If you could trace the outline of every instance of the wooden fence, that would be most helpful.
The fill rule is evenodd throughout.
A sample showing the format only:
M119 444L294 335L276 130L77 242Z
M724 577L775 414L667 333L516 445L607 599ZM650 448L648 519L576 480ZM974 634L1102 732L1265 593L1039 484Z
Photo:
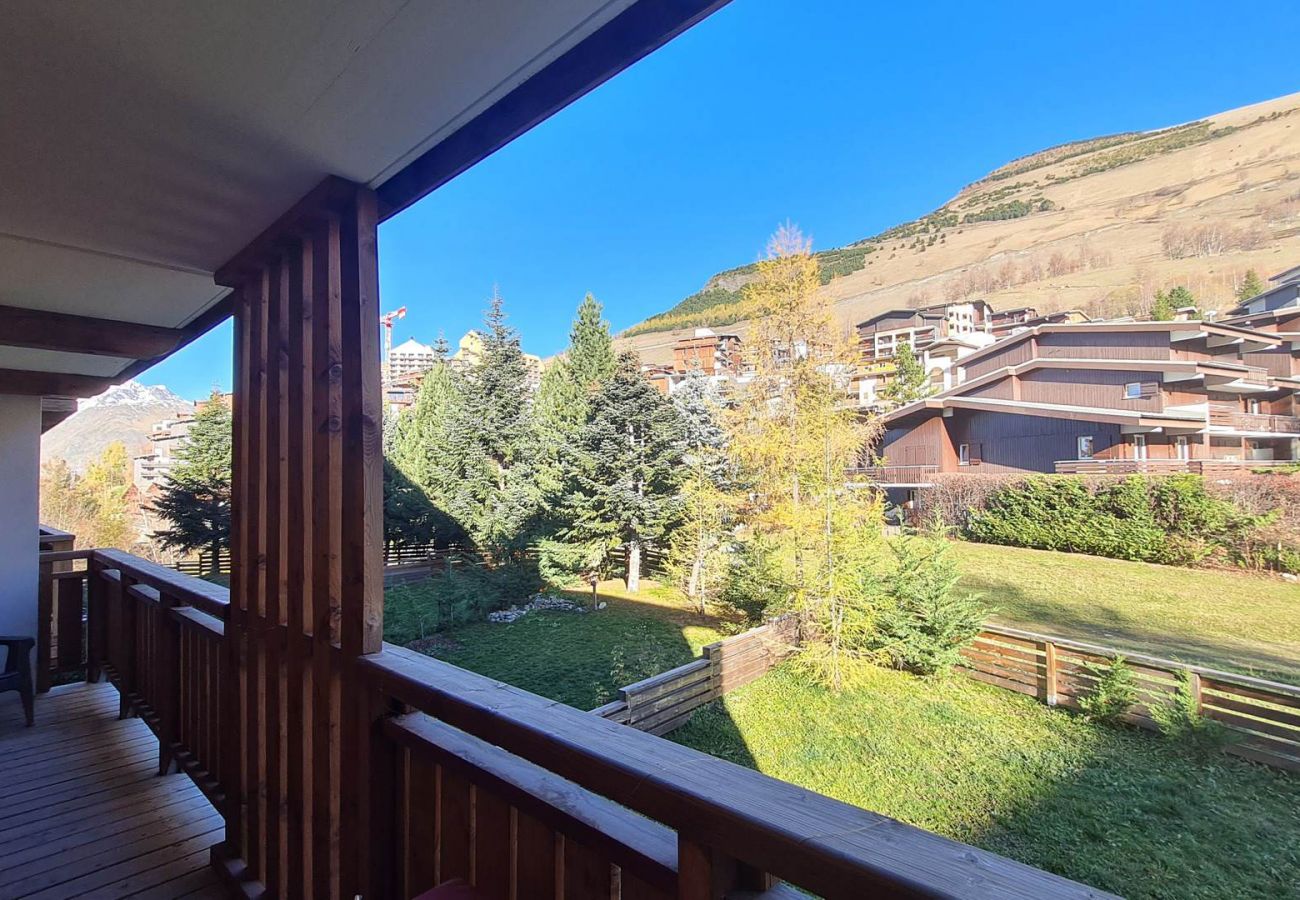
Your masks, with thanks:
M987 626L963 653L967 663L959 670L978 680L1037 698L1049 705L1078 709L1078 700L1096 688L1097 680L1085 665L1108 664L1121 655L1136 676L1139 701L1124 718L1130 723L1153 731L1159 727L1150 712L1155 705L1171 703L1180 687L1180 673L1184 673L1201 714L1227 728L1229 738L1224 751L1250 760L1286 770L1300 772L1300 687L1211 669L1010 628Z
M592 711L595 715L657 735L663 735L685 724L698 708L763 675L794 649L799 639L798 619L788 615L743 633L706 646L699 659L619 689L619 699Z

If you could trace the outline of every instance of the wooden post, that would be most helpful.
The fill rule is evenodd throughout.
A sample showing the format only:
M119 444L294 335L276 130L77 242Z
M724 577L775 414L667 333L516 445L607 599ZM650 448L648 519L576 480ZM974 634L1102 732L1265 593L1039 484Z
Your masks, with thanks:
M39 562L38 572L36 666L35 690L39 693L47 692L51 686L52 644L53 640L54 602L53 564L43 560Z
M1049 640L1043 642L1045 668L1044 675L1043 698L1047 706L1057 706L1057 659L1055 643Z
M778 880L754 867L729 857L713 848L678 834L678 900L723 900L737 890L759 893L772 889Z
M155 701L157 705L155 711L158 717L159 754L158 775L175 774L178 770L175 748L178 743L178 728L180 713L180 628L170 611L178 605L168 594L160 592L158 611L158 643L156 654L158 696Z
M231 605L223 661L233 685L223 716L227 843L213 855L218 869L277 895L340 898L365 893L370 879L371 741L376 707L351 662L382 647L382 473L376 197L362 186L330 177L217 272L216 282L235 288L235 390L233 444Z
M106 595L104 582L101 573L104 566L93 558L87 560L87 579L86 586L87 602L86 613L87 617L86 628L87 632L86 645L86 682L95 684L100 680L102 668L107 653L106 642L107 610L105 609Z
M1203 714L1202 682L1200 674L1194 670L1188 669L1189 688L1193 698L1195 707L1195 711L1198 716Z

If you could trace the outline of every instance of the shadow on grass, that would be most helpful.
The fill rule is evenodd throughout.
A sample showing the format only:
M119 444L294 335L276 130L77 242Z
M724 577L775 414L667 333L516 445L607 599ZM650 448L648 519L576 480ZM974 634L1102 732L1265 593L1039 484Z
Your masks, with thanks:
M1055 603L1030 594L1014 582L983 575L966 575L962 585L986 596L996 607L999 600L1015 607L1014 612L994 615L993 621L1028 630L1138 653L1293 683L1300 683L1300 659L1280 647L1275 651L1264 649L1259 642L1170 631L1167 627L1151 628L1138 618L1099 603L1083 611L1066 604Z
M591 609L592 596L589 591L562 591L568 599L585 605L586 612L535 611L509 624L480 622L458 626L438 633L433 640L415 642L417 648L447 662L586 711L619 698L619 688L687 663L700 656L702 647L721 638L728 623L714 617L704 616L653 595L653 585L642 586L645 596L634 599L608 585L597 593L596 601L605 603L605 609ZM744 755L732 761L753 767L753 758ZM734 737L741 737L733 723Z
M1092 724L1078 716L954 674L945 679L923 679L900 672L876 670L857 688L836 694L810 682L791 666L782 666L720 703L714 703L673 736L674 740L850 803L1108 891L1135 898L1265 898L1294 896L1300 855L1300 779L1210 751L1198 752L1165 738L1130 729Z

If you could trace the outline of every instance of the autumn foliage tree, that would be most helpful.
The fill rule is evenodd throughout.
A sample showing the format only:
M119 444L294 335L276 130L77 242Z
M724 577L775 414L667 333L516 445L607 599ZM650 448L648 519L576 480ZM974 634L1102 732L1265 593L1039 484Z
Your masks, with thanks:
M846 401L854 361L851 343L834 321L828 302L820 291L819 266L808 241L789 223L777 230L747 292L764 317L755 325L747 352L755 375L742 392L733 417L733 451L753 489L754 502L748 511L751 527L776 541L792 591L791 604L814 622L821 639L810 652L820 671L835 688L843 682L843 660L863 645L872 614L872 559L880 554L882 509L872 494L850 489L844 473L859 457L878 427Z

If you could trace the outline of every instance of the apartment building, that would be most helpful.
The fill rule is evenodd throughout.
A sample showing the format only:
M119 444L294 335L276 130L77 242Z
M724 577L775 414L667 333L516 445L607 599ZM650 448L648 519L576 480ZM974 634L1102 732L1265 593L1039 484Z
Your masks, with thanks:
M1253 465L1300 459L1300 334L1244 326L1243 322L1175 321L1036 325L962 358L957 386L888 414L880 454L887 464L880 478L897 483L915 483L928 473L968 471L995 473L1125 471L1162 467L1197 471L1211 465ZM1276 322L1284 321L1281 310L1270 310Z
M854 383L859 405L866 407L878 406L881 391L895 371L895 357L901 344L909 344L939 391L949 388L956 383L956 360L994 343L993 324L995 314L991 306L982 299L910 309L888 310L858 324L856 328L860 353L860 369Z
M690 374L697 372L715 380L725 381L745 378L746 373L742 350L742 341L738 335L729 333L717 333L708 328L697 328L691 337L679 339L673 346L673 364L642 365L642 372L663 394L668 395Z

